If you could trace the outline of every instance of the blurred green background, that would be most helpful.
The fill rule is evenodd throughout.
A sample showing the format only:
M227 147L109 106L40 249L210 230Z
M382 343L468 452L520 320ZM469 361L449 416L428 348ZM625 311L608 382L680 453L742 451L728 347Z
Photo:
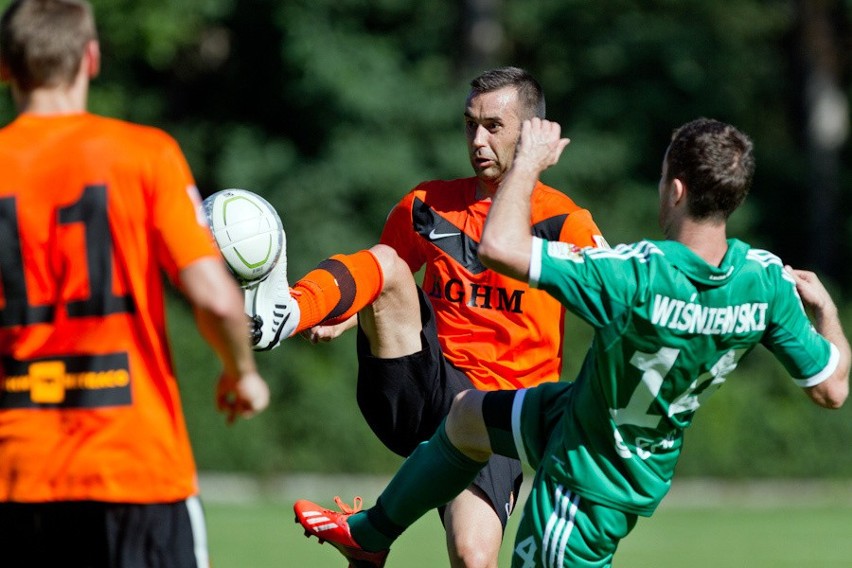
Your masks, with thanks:
M404 0L94 0L104 56L103 71L92 87L91 106L94 112L160 126L180 140L204 196L226 187L242 187L261 193L279 209L287 231L291 280L334 252L353 252L374 243L390 208L409 188L426 179L469 176L462 126L463 103L470 79L487 68L511 63L531 70L546 90L549 117L560 122L572 142L560 164L547 172L544 179L590 209L611 244L660 235L656 222L656 188L662 155L673 128L695 117L707 116L734 123L755 138L758 167L751 198L732 219L731 233L777 253L789 264L818 271L838 298L846 326L852 330L850 186L852 175L848 137L852 8L851 0L432 0L423 3ZM272 408L255 419L228 427L213 409L213 386L219 367L196 331L183 301L171 297L171 333L190 429L200 469L270 476L288 472L391 472L400 462L376 440L360 416L354 399L356 364L352 335L318 347L297 339L257 358L273 390ZM852 473L852 403L833 413L812 406L769 355L759 350L744 361L689 431L679 476L749 477L849 477ZM569 321L565 378L572 378L590 336L581 323ZM0 121L10 121L14 113L6 88L0 95Z

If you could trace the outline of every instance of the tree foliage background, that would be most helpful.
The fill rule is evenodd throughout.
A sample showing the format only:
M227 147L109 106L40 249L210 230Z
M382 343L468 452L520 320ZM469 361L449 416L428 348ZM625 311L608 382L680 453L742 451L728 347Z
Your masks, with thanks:
M572 142L559 165L545 173L545 180L590 209L611 244L660 235L656 223L656 187L663 152L673 127L703 115L734 123L755 139L758 168L751 198L733 218L730 233L777 253L788 263L819 271L841 302L847 327L851 329L850 306L850 146L848 141L851 0L433 0L429 2L342 0L94 0L104 58L102 75L91 87L91 108L95 112L163 127L180 141L204 195L226 187L243 187L262 193L280 210L287 231L289 272L293 280L333 253L354 251L374 243L390 206L420 180L469 176L461 119L469 79L489 67L510 64L528 68L546 88L549 117L560 122ZM376 441L361 418L354 399L356 364L352 335L318 347L297 339L257 358L274 391L273 408L253 420L228 427L213 410L213 385L218 369L177 294L170 305L173 344L197 457L201 468L273 472L293 470L387 471L400 461ZM766 352L748 357L689 431L681 472L699 475L852 475L850 406L833 413L811 406ZM580 323L570 322L565 378L575 373L590 333ZM15 115L8 92L0 101L0 117L6 123Z

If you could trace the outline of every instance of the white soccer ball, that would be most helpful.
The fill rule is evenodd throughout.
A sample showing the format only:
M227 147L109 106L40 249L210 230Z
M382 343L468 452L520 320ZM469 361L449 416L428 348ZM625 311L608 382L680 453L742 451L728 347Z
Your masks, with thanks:
M211 195L204 200L204 210L215 241L222 254L227 265L242 286L264 279L275 265L284 247L283 225L279 216L273 206L262 197L250 191L242 189L225 189Z

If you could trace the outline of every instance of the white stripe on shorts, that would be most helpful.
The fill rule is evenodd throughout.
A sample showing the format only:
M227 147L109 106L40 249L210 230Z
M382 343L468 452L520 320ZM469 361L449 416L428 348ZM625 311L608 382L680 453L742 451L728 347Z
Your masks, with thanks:
M511 417L511 423L513 440L521 462L530 465L525 449L521 432L521 415L525 394L527 389L520 389L514 394Z
M575 525L575 518L579 502L579 495L574 494L570 491L565 492L565 488L561 485L557 485L554 497L554 509L545 527L541 557L544 566L551 568L562 568L564 564L564 556L568 541Z
M198 496L191 496L185 502L189 516L193 538L194 548L194 552L198 568L210 568L208 545L205 519L203 510Z

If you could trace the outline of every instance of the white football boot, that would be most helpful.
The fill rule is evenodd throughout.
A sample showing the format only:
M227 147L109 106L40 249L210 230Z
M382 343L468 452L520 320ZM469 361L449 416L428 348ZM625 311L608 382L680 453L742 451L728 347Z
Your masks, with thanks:
M282 340L292 335L299 323L300 313L299 305L291 295L287 278L286 237L282 229L282 252L274 267L267 277L260 281L251 283L245 287L245 311L250 319L250 331L254 351L268 351L278 346Z

